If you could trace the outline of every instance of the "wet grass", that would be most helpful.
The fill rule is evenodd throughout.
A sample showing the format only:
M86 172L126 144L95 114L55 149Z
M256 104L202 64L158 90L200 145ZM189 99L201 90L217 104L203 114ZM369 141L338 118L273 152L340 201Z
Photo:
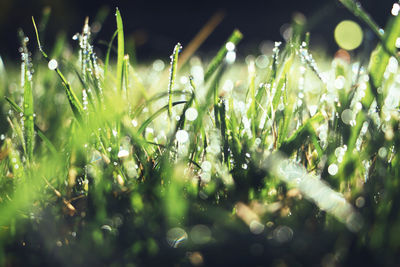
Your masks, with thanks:
M79 265L148 266L166 263L185 266L214 265L345 265L357 262L392 265L399 262L400 237L399 148L399 80L396 44L400 31L400 18L391 14L383 33L360 6L351 1L340 1L373 30L378 41L367 65L355 55L349 60L339 57L314 60L303 20L294 18L292 36L285 44L278 43L267 57L268 65L262 66L249 56L246 60L236 58L237 46L244 36L236 29L212 59L204 61L194 55L184 66L179 66L180 43L173 49L170 66L165 66L165 61L157 60L151 65L137 65L125 50L121 11L116 11L116 31L109 43L104 59L96 57L89 20L85 21L82 33L74 35L74 51L70 51L62 38L55 45L54 52L47 54L39 39L46 27L37 27L33 19L37 42L34 58L28 50L28 39L21 33L21 73L14 69L0 66L1 90L2 125L0 147L0 259L2 265ZM38 25L45 25L49 15L47 11Z

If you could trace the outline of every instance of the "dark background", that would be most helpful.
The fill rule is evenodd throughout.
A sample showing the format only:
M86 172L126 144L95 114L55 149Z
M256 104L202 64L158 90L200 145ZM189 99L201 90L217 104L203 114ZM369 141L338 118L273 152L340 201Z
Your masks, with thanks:
M44 41L46 47L51 47L56 38L58 32L66 32L70 43L73 34L81 31L85 16L94 18L100 7L105 6L109 7L110 11L102 29L95 40L96 46L104 50L100 40L109 41L115 29L115 7L119 6L123 19L126 39L136 39L137 54L138 60L145 60L161 56L168 57L172 50L174 45L179 41L185 46L216 11L221 10L225 11L225 17L222 22L201 47L201 51L212 51L222 44L230 34L234 28L240 29L244 35L244 39L240 45L239 51L257 53L257 47L262 40L282 41L280 29L283 24L290 23L292 16L295 11L303 13L307 19L312 38L311 46L323 45L329 52L334 52L337 48L333 38L333 30L336 24L343 19L359 20L352 15L336 0L325 1L321 0L296 1L290 0L278 0L212 1L208 0L200 1L140 1L118 0L111 1L101 0L97 1L71 0L0 0L0 54L3 58L17 59L19 43L17 36L17 29L21 27L31 39L35 39L30 16L35 16L36 20L40 20L43 8L47 6L51 7L52 12L46 32ZM379 25L383 27L390 12L394 0L360 0L361 4L373 17Z

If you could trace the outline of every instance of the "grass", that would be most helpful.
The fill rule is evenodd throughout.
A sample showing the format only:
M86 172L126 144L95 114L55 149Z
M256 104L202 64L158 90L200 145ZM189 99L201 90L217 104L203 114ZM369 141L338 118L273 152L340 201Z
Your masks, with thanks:
M111 38L103 61L97 57L92 42L89 20L85 21L82 33L75 35L77 51L69 54L62 38L56 42L54 51L48 54L40 42L49 14L47 9L38 27L33 19L39 57L32 57L27 49L28 40L21 32L21 73L11 67L0 67L2 106L0 154L0 260L2 265L76 265L148 266L166 263L182 266L217 265L347 265L354 262L389 265L399 264L400 234L399 156L397 152L400 147L399 126L398 68L396 42L400 32L400 17L390 16L383 34L364 10L352 1L340 1L376 33L378 43L366 65L355 56L350 61L326 58L315 61L309 48L309 33L304 33L305 21L294 18L292 38L284 44L277 43L268 58L268 67L261 67L251 58L246 62L235 58L237 45L244 36L236 29L213 58L206 64L196 57L185 59L199 44L189 44L190 53L178 43L173 50L170 66L131 64L135 59L126 54L121 12L116 9L116 32ZM186 62L180 66L178 55L181 49ZM115 37L117 54L114 62L113 45ZM20 76L22 84L14 86ZM102 9L100 19L106 17Z

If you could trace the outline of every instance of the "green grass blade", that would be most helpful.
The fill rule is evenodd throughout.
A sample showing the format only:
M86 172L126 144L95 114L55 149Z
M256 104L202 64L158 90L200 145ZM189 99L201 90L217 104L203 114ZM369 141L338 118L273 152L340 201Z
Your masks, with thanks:
M23 125L24 133L24 137L26 144L26 156L29 162L31 162L33 158L34 140L34 110L33 103L32 80L32 75L29 68L30 62L28 53L27 44L29 39L26 37L22 31L20 31L20 35L22 48L22 58L23 60L21 70L21 78L22 76L21 85L24 89L23 100L23 113L24 127Z
M109 64L109 60L112 46L112 44L116 37L118 33L118 30L116 30L113 35L109 43L108 42L108 46L105 59L104 66L104 77L106 80L108 68Z
M387 46L385 37L387 28L384 33L371 17L362 7L360 3L353 0L338 0L356 16L360 18L363 22L367 24L374 33L379 39L380 40L382 45L382 49L386 50L390 55L395 57L399 62L399 56L392 50L390 46Z
M376 35L379 36L381 35L380 28L367 12L363 9L359 2L357 2L353 0L338 0L348 9L356 16L360 18L363 22L367 24Z
M316 135L314 130L311 124L318 123L324 120L324 118L322 114L321 113L317 113L317 114L310 118L306 121L304 123L301 127L292 134L292 136L285 140L281 145L279 149L283 152L289 155L302 145L308 137L313 137L311 136Z
M369 68L370 75L372 79L372 83L375 88L380 87L382 83L384 74L385 71L391 55L387 52L393 53L397 52L396 51L396 41L400 34L400 16L392 16L389 20L387 25L385 29L385 32L382 38L382 43L377 45L378 46L372 54L371 56Z
M61 80L66 92L69 103L74 114L78 121L82 121L83 107L82 105L73 91L70 85L70 84L65 78L61 71L57 68L55 70ZM32 20L36 36L39 49L45 59L49 62L50 60L49 56L45 53L41 45L37 28L34 18L32 16Z
M58 154L57 150L53 144L44 134L36 124L34 124L34 128L36 132L37 130L38 135L46 145L50 151L54 154ZM6 100L11 106L18 114L23 113L23 112L22 108L17 105L13 100L6 96L5 97Z
M24 122L25 138L27 151L27 155L29 160L32 160L33 156L34 142L34 116L33 99L32 86L31 82L28 78L28 71L26 68L24 71L25 78L24 89Z
M18 113L23 113L23 111L13 100L6 96L5 97L6 101L10 104L13 109Z
M173 53L171 56L170 76L169 80L168 89L168 114L169 118L171 118L172 106L172 93L175 82L176 75L178 63L178 57L180 50L181 52L182 47L180 43L177 43L174 48Z
M225 43L220 49L217 54L212 60L209 65L205 73L204 77L204 81L207 82L210 78L212 75L221 64L225 57L228 51L226 47L226 43L232 42L235 46L240 42L243 37L242 33L239 30L235 29L231 35Z
M158 116L163 112L169 108L169 105L166 105L162 107L153 114L144 122L143 123L138 130L138 134L142 134L149 124ZM186 101L175 101L177 102L173 102L172 105L173 106L181 104L184 104L188 102Z
M117 67L117 89L121 91L122 91L123 85L123 68L125 51L124 50L124 35L122 18L119 10L117 7L116 12L116 18L118 37L117 42L118 40Z

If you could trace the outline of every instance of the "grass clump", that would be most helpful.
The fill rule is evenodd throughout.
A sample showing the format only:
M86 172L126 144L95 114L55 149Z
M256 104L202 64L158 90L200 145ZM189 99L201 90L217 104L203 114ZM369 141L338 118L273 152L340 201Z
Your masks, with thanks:
M4 113L0 153L0 258L3 265L41 264L84 265L147 266L165 263L182 266L243 265L348 264L355 262L396 264L400 247L399 186L399 119L398 68L396 42L400 29L397 16L391 16L383 34L375 30L379 40L377 48L371 53L368 66L357 60L323 59L331 66L323 71L312 57L303 20L294 19L292 37L285 44L277 43L268 59L269 65L264 69L251 59L246 63L236 59L236 46L244 36L236 29L208 65L196 57L178 68L181 45L177 44L172 52L169 81L159 61L151 66L132 65L124 47L124 35L121 13L116 10L116 31L109 43L103 64L94 51L89 22L85 21L82 33L73 36L79 43L78 51L69 55L58 53L47 54L39 39L40 35L33 20L39 50L43 58L32 60L27 48L28 39L22 35L21 85L11 90L17 75L11 69L0 92L5 98L0 102ZM362 9L351 1L341 1L374 31L375 24ZM117 60L112 62L113 41L117 37ZM58 42L58 51L68 50ZM0 77L4 77L5 68L0 68Z

